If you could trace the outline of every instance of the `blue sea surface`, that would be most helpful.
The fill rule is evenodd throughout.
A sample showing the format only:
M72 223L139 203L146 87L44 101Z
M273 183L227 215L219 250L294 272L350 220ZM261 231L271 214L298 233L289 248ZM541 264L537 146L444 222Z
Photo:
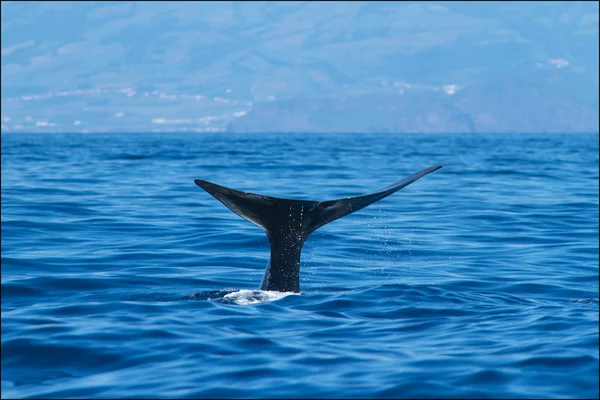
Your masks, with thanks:
M2 301L2 398L197 397L375 397L598 398L599 347L598 324L598 135L455 134L450 135L336 134L3 134L1 167ZM198 178L233 188L276 197L326 200L369 193L437 163L446 166L373 205L322 227L307 240L302 253L301 295L257 291L269 256L269 242L262 229L239 217L193 183Z

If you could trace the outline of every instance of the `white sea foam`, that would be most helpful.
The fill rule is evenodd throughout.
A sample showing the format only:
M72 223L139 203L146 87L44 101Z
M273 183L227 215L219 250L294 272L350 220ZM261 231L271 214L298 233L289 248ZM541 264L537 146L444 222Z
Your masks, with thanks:
M298 295L301 293L285 292L271 291L251 290L247 290L246 289L230 293L224 296L224 299L240 305L247 305L278 300L284 297L291 295Z

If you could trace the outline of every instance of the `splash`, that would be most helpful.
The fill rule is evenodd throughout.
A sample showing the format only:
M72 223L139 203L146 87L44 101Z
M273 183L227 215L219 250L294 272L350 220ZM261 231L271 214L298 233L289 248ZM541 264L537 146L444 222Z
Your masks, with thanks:
M290 295L300 295L300 293L286 292L270 291L250 290L245 289L227 294L222 298L223 302L231 303L241 305L247 305L260 303L274 301Z

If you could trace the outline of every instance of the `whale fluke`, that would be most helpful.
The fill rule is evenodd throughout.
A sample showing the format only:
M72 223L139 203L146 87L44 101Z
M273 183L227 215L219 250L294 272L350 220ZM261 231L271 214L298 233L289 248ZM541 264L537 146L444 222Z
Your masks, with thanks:
M436 165L423 170L371 194L326 201L318 201L285 199L238 191L203 180L195 180L194 182L238 215L263 228L269 239L271 250L270 259L259 289L286 292L299 292L300 255L303 244L312 232L326 224L370 205L409 185L424 176L444 166Z

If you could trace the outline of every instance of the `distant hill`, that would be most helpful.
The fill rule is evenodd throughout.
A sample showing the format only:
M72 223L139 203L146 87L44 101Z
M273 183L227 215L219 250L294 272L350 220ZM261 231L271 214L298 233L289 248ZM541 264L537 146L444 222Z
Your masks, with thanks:
M546 132L550 133L583 132L597 132L599 124L598 86L572 76L567 72L559 72L505 78L489 83L475 84L457 92L442 91L405 90L400 93L374 93L342 97L327 97L280 100L256 105L245 115L232 121L227 128L230 132L381 132L470 132L479 133L502 132Z
M598 2L159 2L1 2L2 131L74 131L223 130L242 131L258 129L321 130L355 129L428 130L474 129L478 131L515 128L580 130L598 120ZM560 82L547 85L544 80L556 73ZM281 121L284 113L289 113L290 121Z

